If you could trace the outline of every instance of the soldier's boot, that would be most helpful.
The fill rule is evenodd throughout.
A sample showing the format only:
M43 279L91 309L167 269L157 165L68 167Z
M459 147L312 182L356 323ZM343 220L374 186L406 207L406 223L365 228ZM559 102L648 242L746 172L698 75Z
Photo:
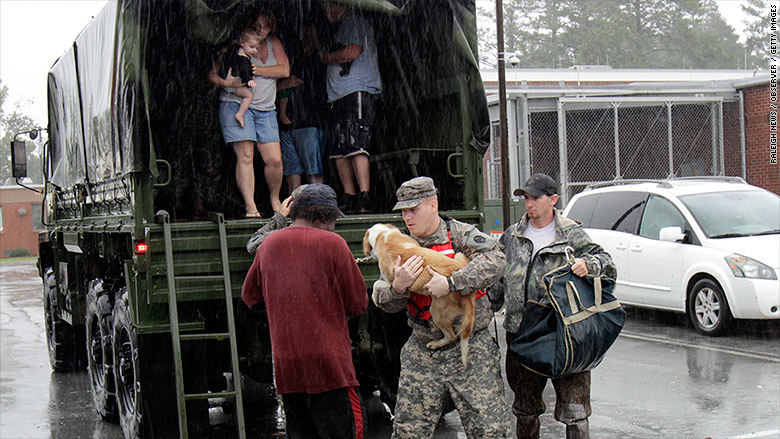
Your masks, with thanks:
M566 425L566 439L590 439L589 430L589 423L587 418L583 420L579 420L572 423Z
M540 420L538 416L534 415L520 415L522 416L517 416L516 435L518 439L539 439L540 435Z

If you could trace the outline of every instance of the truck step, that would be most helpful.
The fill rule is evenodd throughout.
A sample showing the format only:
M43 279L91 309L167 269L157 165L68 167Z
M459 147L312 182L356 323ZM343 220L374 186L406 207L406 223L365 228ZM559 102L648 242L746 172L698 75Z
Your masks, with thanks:
M207 333L185 334L181 334L180 337L181 340L196 340L213 339L218 340L229 339L231 333L227 332L221 332L217 333Z
M224 275L202 275L182 276L176 275L174 277L176 281L190 282L195 281L224 281Z
M185 400L198 400L215 398L236 397L236 391L224 391L222 392L199 393L189 394L185 394Z

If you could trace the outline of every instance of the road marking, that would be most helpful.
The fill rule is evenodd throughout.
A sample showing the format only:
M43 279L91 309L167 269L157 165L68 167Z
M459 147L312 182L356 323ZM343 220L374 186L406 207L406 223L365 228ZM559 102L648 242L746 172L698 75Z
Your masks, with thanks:
M731 439L759 438L764 437L776 437L780 436L780 430L771 430L767 431L752 433L736 436L731 437Z
M678 341L669 340L660 338L625 333L621 333L620 336L638 340L655 342L678 346L705 350L756 359L778 363L780 363L780 358L778 357L767 354L758 354L730 349L708 346L704 346Z

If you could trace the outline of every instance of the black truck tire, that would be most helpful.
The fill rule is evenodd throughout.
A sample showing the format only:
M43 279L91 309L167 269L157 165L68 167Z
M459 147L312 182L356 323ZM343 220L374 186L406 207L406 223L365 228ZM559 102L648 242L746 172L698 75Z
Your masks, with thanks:
M161 333L140 335L132 321L126 287L117 291L113 314L113 357L115 386L119 421L126 439L142 439L179 437L178 415L170 333ZM187 401L188 437L206 437L208 433L209 418L208 413L208 401L204 400ZM183 360L185 368L189 367L190 374L185 370L185 388L192 392L202 391L205 384L205 375L195 367L199 363L189 356Z
M112 421L117 419L113 362L112 335L112 310L109 292L104 290L104 280L96 279L90 282L86 298L86 342L88 370L94 403L97 412L103 419Z
M76 370L74 338L74 328L58 316L57 294L57 285L55 276L52 268L47 268L44 273L43 280L43 293L46 335L50 364L53 371L58 373L69 372Z
M144 395L141 394L142 389L139 383L140 364L138 360L138 338L137 329L132 323L126 291L121 291L116 299L113 315L114 324L112 337L113 343L113 360L117 407L120 424L126 439L139 439L144 437L143 430L145 419L142 408Z

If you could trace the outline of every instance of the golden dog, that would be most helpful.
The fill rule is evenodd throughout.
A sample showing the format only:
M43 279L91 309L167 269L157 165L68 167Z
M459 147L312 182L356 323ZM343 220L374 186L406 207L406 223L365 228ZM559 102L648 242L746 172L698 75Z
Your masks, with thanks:
M455 258L450 258L434 250L422 247L412 238L401 233L396 227L389 224L376 224L367 230L363 242L363 249L366 256L372 255L377 258L382 278L392 284L394 277L394 268L397 257L401 256L401 263L416 255L422 257L424 262L422 272L409 289L414 293L431 296L423 287L433 277L427 270L428 265L435 271L445 276L450 276L452 272L466 265L469 261L467 257L460 253L456 254ZM458 291L439 298L433 296L430 311L434 324L444 332L444 339L432 341L427 344L428 349L437 349L452 343L460 336L461 340L460 344L463 365L467 366L468 340L473 331L475 308L475 294L462 295ZM457 335L454 330L454 321L459 315L463 316Z

